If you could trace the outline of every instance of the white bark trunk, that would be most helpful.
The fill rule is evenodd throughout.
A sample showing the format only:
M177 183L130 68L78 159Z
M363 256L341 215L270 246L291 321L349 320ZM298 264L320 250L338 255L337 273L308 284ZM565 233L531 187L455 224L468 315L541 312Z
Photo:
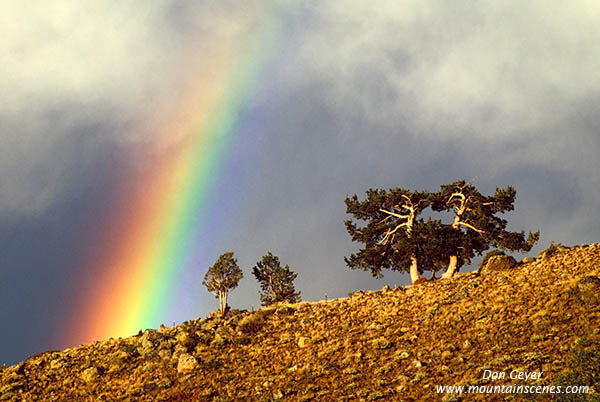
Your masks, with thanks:
M220 310L221 314L224 314L227 306L227 292L225 291L220 291L219 294Z
M414 284L418 279L419 281L420 277L418 271L417 259L415 256L411 256L411 261L410 272L411 282Z
M456 270L457 266L457 257L458 256L454 255L450 257L450 261L446 272L440 277L444 279L451 278L452 278Z
M458 258L457 255L451 255L450 258L449 264L447 270L442 274L441 278L444 279L452 278L456 270L457 266L457 262ZM453 228L458 230L460 227L460 216L458 213L454 218L453 224Z

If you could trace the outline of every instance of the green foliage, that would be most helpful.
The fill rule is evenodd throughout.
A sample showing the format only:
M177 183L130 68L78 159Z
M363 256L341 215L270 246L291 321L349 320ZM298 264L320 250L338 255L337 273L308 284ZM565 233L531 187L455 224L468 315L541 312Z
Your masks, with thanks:
M237 264L237 259L233 258L233 252L226 252L219 257L213 266L210 267L205 276L203 283L207 288L211 292L227 291L236 288L239 282L243 278L243 273Z
M237 264L237 259L233 258L234 252L227 252L218 257L214 265L209 268L204 278L203 285L206 286L209 292L215 292L220 301L220 308L221 314L225 313L227 309L227 295L229 291L237 287L239 282L243 278L243 273Z
M259 312L254 313L249 315L245 317L239 322L237 327L239 331L240 331L244 334L252 334L257 332L264 326L266 322L263 314Z
M600 342L584 337L579 339L573 349L571 349L567 357L569 368L560 373L557 381L553 384L564 387L578 385L588 386L592 387L596 390L600 390ZM598 394L594 395L578 394L561 394L556 401L566 402L577 401L600 401L600 397Z
M529 251L539 239L539 231L535 233L529 233L526 240L524 232L511 232L506 230L507 221L501 218L497 214L513 210L516 190L509 186L504 189L496 188L494 195L490 196L484 196L470 183L460 180L450 184L441 186L440 191L433 196L432 207L433 211L452 211L455 216L453 224L454 228L463 232L465 237L462 247L471 249L466 253L474 256L473 252L479 254L491 247L496 247L513 251Z
M479 269L482 269L487 263L490 258L496 256L502 255L506 255L507 254L503 251L498 249L494 249L485 254L485 255L483 259L479 265Z
M293 282L296 278L297 274L290 270L289 266L281 267L278 257L269 252L253 268L252 272L259 283L261 288L260 297L262 306L267 306L277 302L285 302L294 303L300 301L300 292L296 292Z
M412 261L416 259L419 273L426 271L436 272L448 265L451 256L456 256L457 268L470 263L473 257L492 247L515 251L529 251L539 239L539 232L529 233L526 240L524 232L511 232L506 229L507 221L496 215L514 209L515 188L497 189L492 196L484 196L471 184L461 180L440 187L440 191L433 193L396 188L388 190L370 189L366 191L366 199L360 201L356 195L347 196L345 200L347 211L356 220L346 220L345 225L351 239L364 245L359 251L344 258L348 268L369 271L375 277L381 277L383 268L398 271L408 271ZM451 211L456 216L450 225L434 219L423 220L418 217L428 207L437 212Z
M427 223L417 217L430 203L430 194L426 192L414 192L401 188L395 188L388 190L370 189L366 191L366 197L365 201L359 201L357 195L347 196L345 200L347 210L357 221L349 220L345 221L346 228L352 240L364 244L364 248L344 259L349 268L370 271L374 277L383 277L382 270L387 269L395 271L407 271L411 263L411 258L425 255L419 249L423 247L421 232L430 230L435 223ZM367 221L367 226L359 226L359 221Z
M541 254L547 256L545 257L550 257L557 254L566 249L566 247L560 243L556 243L552 240L551 243L548 248L542 251Z

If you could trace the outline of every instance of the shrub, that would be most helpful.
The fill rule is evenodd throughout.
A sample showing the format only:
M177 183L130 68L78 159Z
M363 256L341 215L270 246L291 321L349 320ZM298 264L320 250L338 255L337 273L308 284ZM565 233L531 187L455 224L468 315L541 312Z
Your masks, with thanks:
M570 351L567 357L569 368L560 373L557 381L553 385L559 385L563 387L577 385L589 386L597 390L600 389L600 373L597 368L600 367L600 342L582 336L576 343L574 347ZM579 401L600 401L599 395L581 394L562 394L557 400L562 402Z
M560 243L554 243L554 241L552 241L548 248L541 252L540 254L546 256L546 257L550 257L557 254L566 249L568 248Z
M257 312L244 317L238 324L238 330L245 334L250 334L258 332L265 324L264 314Z

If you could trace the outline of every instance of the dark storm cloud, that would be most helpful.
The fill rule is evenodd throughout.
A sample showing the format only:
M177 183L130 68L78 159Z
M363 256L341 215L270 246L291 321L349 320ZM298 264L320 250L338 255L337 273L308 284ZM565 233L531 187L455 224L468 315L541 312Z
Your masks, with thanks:
M0 18L0 115L0 297L2 322L11 322L3 337L2 360L12 362L52 345L46 335L63 320L61 305L78 296L78 270L91 241L91 231L110 206L111 190L133 161L125 159L131 149L161 133L157 130L171 117L172 102L222 42L245 38L280 3L276 44L246 109L242 127L251 130L241 174L233 168L224 173L224 183L244 182L238 203L222 202L232 210L218 212L232 221L227 238L215 241L214 256L233 249L247 275L232 296L234 306L246 308L258 304L257 287L248 270L269 250L299 273L297 285L306 300L340 297L353 290L408 282L403 275L390 273L382 281L344 267L343 258L358 246L351 243L344 227L346 194L363 194L368 187L402 187L433 190L457 179L473 180L485 194L509 184L517 188L516 210L506 216L513 230L543 230L539 250L554 239L569 244L599 241L600 229L592 218L600 208L599 134L600 52L599 7L592 2L561 3L544 1L492 3L417 1L382 1L376 5L346 0L287 5L277 2L190 1L178 0L80 3L76 1L38 2L39 7L24 7L22 2L10 0ZM181 298L191 302L181 309L192 312L193 300L201 299L200 316L214 308L199 282L213 260L201 262L197 285L183 288Z

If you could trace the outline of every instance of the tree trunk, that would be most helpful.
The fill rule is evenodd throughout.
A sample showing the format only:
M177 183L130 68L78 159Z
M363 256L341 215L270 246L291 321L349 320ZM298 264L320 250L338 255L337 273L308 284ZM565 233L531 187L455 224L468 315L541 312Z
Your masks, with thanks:
M416 256L413 254L410 258L411 261L410 270L411 283L415 283L420 278L418 270L418 264ZM409 239L412 238L412 233L414 222L414 216L412 210L407 221L407 236Z
M454 274L457 267L457 261L458 259L456 255L452 255L451 257L450 255L450 261L446 272L440 277L444 279L451 278Z
M414 284L418 279L419 281L420 277L418 271L417 259L416 256L411 256L411 261L410 272L411 282Z
M277 294L274 289L273 287L272 280L272 276L269 276L269 289L272 296L274 302L277 298Z
M456 255L451 255L448 267L445 273L443 274L442 274L441 278L444 279L452 278L456 270L457 266L458 256ZM454 229L459 230L460 226L460 215L456 215L454 218L453 225L452 225Z
M226 310L227 304L227 292L225 291L220 291L219 294L220 310L221 314L224 314Z

